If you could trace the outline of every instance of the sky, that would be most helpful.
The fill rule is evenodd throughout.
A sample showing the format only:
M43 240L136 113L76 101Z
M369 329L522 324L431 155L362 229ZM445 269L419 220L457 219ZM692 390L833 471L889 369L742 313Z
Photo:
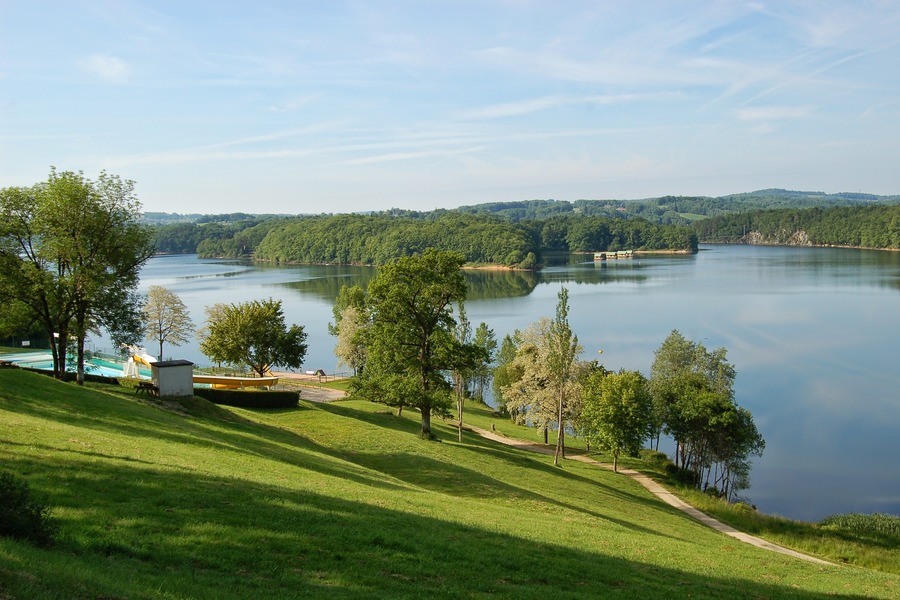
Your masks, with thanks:
M255 0L0 0L0 187L32 185L46 179L52 166L95 178L102 170L133 181L145 211L182 213L341 213L396 208L420 210L533 199L636 199L669 195L717 196L773 187L828 192L900 194L900 2L893 0L670 1L538 0Z

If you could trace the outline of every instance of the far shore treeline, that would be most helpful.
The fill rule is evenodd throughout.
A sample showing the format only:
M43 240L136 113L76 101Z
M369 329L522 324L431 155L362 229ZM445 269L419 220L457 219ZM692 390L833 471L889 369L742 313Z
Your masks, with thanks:
M381 265L397 257L418 253L430 248L461 253L469 264L531 269L539 267L545 252L593 252L623 250L696 252L700 242L808 245L900 249L900 197L859 194L824 194L778 190L764 191L717 198L668 197L639 201L565 201L543 200L487 204L426 212L393 210L362 214L338 214L297 216L236 214L211 216L146 213L145 220L154 226L159 253L199 253L202 257L247 258L277 263Z

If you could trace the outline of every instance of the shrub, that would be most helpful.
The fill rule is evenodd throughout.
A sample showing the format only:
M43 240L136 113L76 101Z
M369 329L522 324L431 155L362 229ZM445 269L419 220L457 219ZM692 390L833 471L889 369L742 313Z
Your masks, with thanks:
M297 406L300 395L293 391L258 391L203 388L194 388L194 395L201 397L215 404L245 408L292 408Z
M693 471L679 467L678 467L671 462L665 465L665 471L668 477L677 482L695 487L699 481L698 475Z
M50 545L57 531L57 526L50 517L51 507L33 496L27 482L23 479L9 472L0 472L0 535L17 539L27 540L39 545Z
M668 468L667 465L672 464L669 458L665 453L645 448L641 450L640 455L645 462L657 467Z

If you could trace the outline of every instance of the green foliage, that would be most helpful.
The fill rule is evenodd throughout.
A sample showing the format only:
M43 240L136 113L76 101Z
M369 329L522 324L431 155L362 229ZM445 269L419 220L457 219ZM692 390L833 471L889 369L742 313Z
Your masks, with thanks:
M199 598L231 599L362 598L572 598L639 597L643 599L788 598L810 600L836 594L843 598L896 598L900 592L900 577L871 570L815 565L753 547L719 535L653 497L631 479L572 460L565 470L549 468L549 457L497 444L465 431L463 443L426 444L415 437L418 415L395 416L368 402L301 403L303 409L251 410L213 407L182 414L123 395L76 387L13 369L0 370L0 423L0 447L6 467L28 474L31 484L50 495L62 530L49 551L10 540L0 540L0 595L11 598ZM490 410L470 402L470 420L490 429ZM454 430L436 420L437 434L448 440ZM505 420L497 428L513 436L521 431ZM880 547L881 560L890 560L897 550Z
M26 480L6 471L0 471L0 536L29 541L41 546L49 545L53 540L59 527L50 516L51 508L46 502L36 497L32 492Z
M831 245L870 248L900 249L900 205L875 205L847 207L772 210L723 216L699 222L695 226L699 237L705 241L792 245Z
M445 414L451 402L450 387L443 374L457 366L460 355L466 354L454 335L453 303L463 303L466 297L466 285L460 269L465 259L459 254L428 249L421 254L397 259L382 267L369 285L367 313L371 324L364 338L366 347L366 367L360 378L357 393L376 401L401 408L408 406L417 407L421 413L421 436L431 437L431 413Z
M296 392L292 391L233 390L206 388L194 388L194 395L201 397L215 404L252 409L285 408L297 407L300 395Z
M95 180L88 179L80 172L58 172L52 167L48 180L29 188L6 188L0 191L0 290L7 302L26 307L32 321L39 322L49 338L56 340L53 346L54 374L63 378L70 341L75 341L79 382L83 381L85 340L89 334L102 326L117 343L140 338L140 306L134 301L140 267L154 254L150 231L139 223L140 203L134 194L134 183L104 172Z
M651 370L650 388L653 399L653 427L659 434L660 428L676 440L676 466L693 473L693 479L698 487L714 489L729 499L735 499L738 491L749 487L750 455L762 455L765 445L749 411L737 405L734 399L733 384L737 372L729 362L724 347L709 352L703 345L686 340L677 330L673 330L657 351Z
M651 427L653 407L647 379L638 371L622 371L608 375L599 369L589 376L583 393L581 427L582 434L592 443L602 450L611 452L614 459L614 470L617 471L619 455L638 456Z
M200 350L214 362L246 366L260 376L264 376L269 369L276 367L300 368L307 351L306 339L307 335L302 326L292 325L289 329L285 324L281 301L270 299L261 301L256 300L238 304L225 305L221 304L207 309L208 320L200 344Z

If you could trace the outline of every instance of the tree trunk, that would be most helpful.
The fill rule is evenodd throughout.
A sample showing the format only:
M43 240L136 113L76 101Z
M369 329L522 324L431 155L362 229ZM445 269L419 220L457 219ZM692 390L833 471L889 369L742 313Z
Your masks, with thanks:
M544 443L546 446L549 442L548 441L548 428L545 424L543 430Z
M83 386L84 384L84 376L85 352L84 354L85 338L83 333L79 333L76 344L77 346L76 350L77 356L76 381L78 385Z
M458 441L462 443L463 416L464 399L460 396L457 397L458 419Z
M565 458L564 409L564 398L561 391L560 393L558 412L558 432L556 449L554 455L554 465L558 467L560 458Z
M65 380L67 353L68 328L61 328L57 333L59 337L54 342L54 368L56 379Z
M614 473L618 473L617 465L618 461L618 457L619 453L618 450L614 450L616 451L613 451L614 465Z
M426 439L431 439L434 437L431 431L431 406L421 407L421 431L420 436Z

